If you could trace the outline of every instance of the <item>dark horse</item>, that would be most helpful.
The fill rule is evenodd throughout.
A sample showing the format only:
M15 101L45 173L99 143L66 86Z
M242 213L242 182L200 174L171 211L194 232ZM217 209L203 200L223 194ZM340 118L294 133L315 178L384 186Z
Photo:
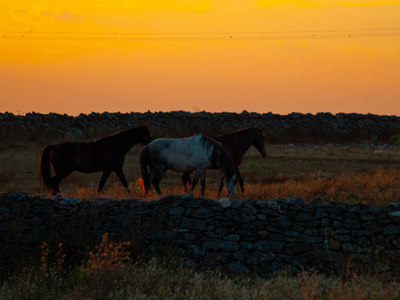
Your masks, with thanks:
M264 133L263 133L265 126L260 129L256 128L247 128L224 134L213 136L209 135L207 136L223 145L229 154L233 162L237 169L238 179L242 192L244 192L243 180L238 168L242 161L244 155L252 145L259 151L261 156L264 157L266 156L266 152L264 142ZM182 179L185 190L187 190L187 182L191 183L190 176L190 172L186 172L182 174ZM221 192L223 185L223 178L219 188L219 192Z
M103 172L98 189L99 193L103 189L105 182L113 170L117 175L123 186L129 191L127 182L122 169L126 153L137 143L145 145L149 144L153 139L146 125L142 124L140 127L118 132L112 135L101 138L94 142L85 143L77 142L67 142L56 145L47 146L42 153L40 163L40 178L44 185L50 189L53 195L59 194L59 185L62 180L74 171L85 173ZM50 162L53 166L55 176L51 177Z
M155 140L142 149L140 155L140 164L145 196L149 191L152 182L158 194L162 194L159 185L162 178L168 169L177 172L189 172L196 171L191 189L193 191L199 179L201 179L202 195L204 195L206 169L220 169L224 176L223 182L225 185L228 193L235 194L236 190L237 174L236 169L228 153L222 145L207 137L202 135L195 135L187 138L163 138ZM148 170L149 165L150 173Z

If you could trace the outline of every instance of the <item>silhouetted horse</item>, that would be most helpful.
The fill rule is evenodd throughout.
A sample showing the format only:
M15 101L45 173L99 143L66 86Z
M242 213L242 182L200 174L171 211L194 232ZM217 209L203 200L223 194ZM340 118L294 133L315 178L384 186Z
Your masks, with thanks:
M244 155L252 145L259 151L261 156L264 157L266 156L266 152L264 142L264 133L263 133L265 126L260 129L256 128L247 128L224 134L213 136L209 135L207 136L223 145L229 154L231 158L237 169L238 179L242 192L244 192L244 187L243 180L238 168L242 161ZM187 181L190 185L190 172L185 172L182 176L183 184L186 192L187 189ZM219 193L222 189L223 185L223 178L219 188Z
M205 189L205 177L207 168L211 168L220 169L224 175L223 184L224 182L228 193L236 194L236 188L237 174L236 169L229 155L223 146L217 142L203 135L196 135L186 138L163 138L155 140L141 150L140 157L140 164L145 196L149 191L152 182L158 194L161 194L159 184L163 176L168 169L178 172L189 172L196 171L191 189L193 191L200 177L201 179L202 195L204 195ZM149 174L147 165L151 169Z
M126 130L101 138L94 142L85 143L77 142L67 142L56 145L47 146L42 153L40 163L40 177L45 186L51 189L53 195L59 193L59 185L62 180L74 171L85 173L103 172L98 189L99 193L103 189L105 182L113 170L117 175L123 186L129 191L127 182L122 169L126 153L137 143L148 145L153 139L146 125L143 124L139 127ZM55 176L51 177L50 162L53 166Z

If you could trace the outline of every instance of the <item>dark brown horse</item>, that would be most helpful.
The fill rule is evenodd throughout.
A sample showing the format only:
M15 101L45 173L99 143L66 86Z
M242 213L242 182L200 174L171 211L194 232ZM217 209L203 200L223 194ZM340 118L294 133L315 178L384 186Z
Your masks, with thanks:
M94 142L85 143L77 142L67 142L56 145L47 146L42 153L40 163L40 178L44 185L50 189L53 195L59 194L59 185L62 180L74 171L85 173L103 172L101 178L98 189L99 193L103 188L105 183L111 172L115 172L124 187L129 191L127 182L122 169L126 153L137 143L145 145L149 144L153 139L146 125L143 124L139 127L121 131L112 135L101 138ZM51 177L50 164L52 165L56 176Z
M229 154L233 162L237 169L238 179L242 192L244 192L243 180L238 168L242 161L244 155L252 145L259 151L261 156L264 157L266 156L266 152L264 142L264 133L263 133L265 126L260 129L256 128L247 128L224 134L213 136L209 135L207 136L223 145ZM183 184L186 191L187 189L187 183L191 184L190 173L183 173L182 178ZM219 188L219 192L221 192L223 185L223 178Z

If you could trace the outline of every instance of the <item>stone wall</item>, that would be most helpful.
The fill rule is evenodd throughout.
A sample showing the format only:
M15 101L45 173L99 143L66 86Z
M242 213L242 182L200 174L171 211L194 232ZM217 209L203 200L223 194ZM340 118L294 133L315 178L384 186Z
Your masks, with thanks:
M368 205L324 204L319 198L308 204L298 197L263 202L252 199L230 201L226 198L219 200L195 198L185 195L171 195L155 201L141 201L137 199L126 199L122 200L99 198L84 200L73 198L29 196L25 194L1 194L0 199L0 260L6 260L10 254L6 251L16 245L39 249L42 242L62 243L67 255L72 256L80 249L87 251L87 242L98 243L106 231L113 240L129 241L142 248L148 257L160 255L167 250L183 256L188 264L195 266L218 266L229 272L264 275L283 270L288 270L294 273L315 268L334 271L340 269L350 261L356 265L365 266L376 271L400 275L400 204L391 204L386 207L373 207Z
M394 116L381 116L369 114L332 114L328 113L308 114L293 113L288 115L250 113L245 111L239 114L235 113L216 113L200 112L192 113L180 111L175 112L119 113L100 113L82 114L76 117L52 113L48 114L29 113L24 116L16 115L9 113L0 113L0 138L25 139L29 138L36 140L42 138L52 139L71 140L95 138L131 127L136 127L142 122L150 124L150 129L155 137L168 136L179 137L189 134L201 132L210 134L221 133L246 127L255 126L260 127L264 126L268 142L301 142L305 140L310 142L310 138L332 142L377 138L382 141L386 141L391 136L400 133L400 117Z

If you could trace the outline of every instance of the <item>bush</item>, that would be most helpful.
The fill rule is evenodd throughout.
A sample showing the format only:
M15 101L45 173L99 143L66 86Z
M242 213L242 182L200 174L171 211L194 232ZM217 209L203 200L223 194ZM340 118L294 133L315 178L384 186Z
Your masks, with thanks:
M398 135L391 136L389 139L389 142L394 145L400 146L400 134L396 134Z

